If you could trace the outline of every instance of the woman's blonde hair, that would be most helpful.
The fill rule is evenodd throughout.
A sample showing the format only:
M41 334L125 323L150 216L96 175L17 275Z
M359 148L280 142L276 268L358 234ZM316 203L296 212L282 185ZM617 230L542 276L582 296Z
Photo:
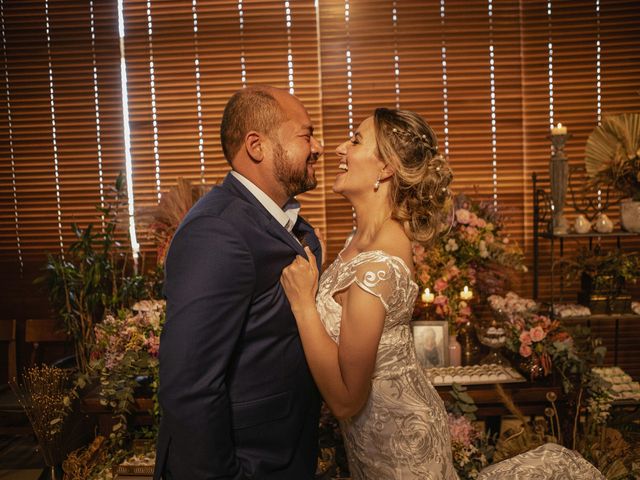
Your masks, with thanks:
M379 108L374 111L374 126L379 158L393 168L394 174L390 180L391 186L392 217L401 223L410 239L426 246L432 243L443 230L447 230L450 223L451 207L451 194L449 187L453 177L452 172L447 161L438 151L436 134L421 116L411 111Z

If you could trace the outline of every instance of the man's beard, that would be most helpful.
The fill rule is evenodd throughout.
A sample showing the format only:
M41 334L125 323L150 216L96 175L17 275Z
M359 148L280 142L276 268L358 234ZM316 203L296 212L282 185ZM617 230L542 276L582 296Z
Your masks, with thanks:
M302 169L296 170L296 166L290 162L286 152L280 143L277 143L274 148L274 168L276 177L288 196L290 198L315 188L317 184L315 174L309 174L307 166L310 158L309 156Z

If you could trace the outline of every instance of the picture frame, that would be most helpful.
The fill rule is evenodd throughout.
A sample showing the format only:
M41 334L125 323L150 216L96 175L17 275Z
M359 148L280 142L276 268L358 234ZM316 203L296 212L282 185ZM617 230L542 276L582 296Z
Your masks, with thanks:
M426 368L444 367L449 365L448 331L449 327L447 321L415 321L411 323L416 353L419 362Z

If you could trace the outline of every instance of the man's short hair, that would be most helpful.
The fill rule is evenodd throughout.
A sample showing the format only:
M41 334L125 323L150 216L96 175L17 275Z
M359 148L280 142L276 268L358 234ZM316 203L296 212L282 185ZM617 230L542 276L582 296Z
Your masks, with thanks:
M248 87L237 92L231 97L226 106L221 120L221 141L224 155L230 165L242 145L246 134L253 130L268 135L284 121L285 117L283 110L277 100L265 87Z

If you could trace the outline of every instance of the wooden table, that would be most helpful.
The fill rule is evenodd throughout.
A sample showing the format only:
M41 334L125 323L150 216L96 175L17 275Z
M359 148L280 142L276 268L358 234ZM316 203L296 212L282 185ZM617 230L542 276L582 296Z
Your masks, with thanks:
M561 403L562 396L561 387L542 383L515 383L501 384L506 393L510 395L516 405L524 415L544 415L544 409L551 405L546 397L548 392L554 392ZM501 416L511 414L502 401L493 383L484 385L473 385L467 386L467 392L474 400L478 408L476 415L479 419L485 420L492 431L496 431ZM83 399L83 411L96 416L99 435L108 436L115 422L111 408L100 404L97 390L95 390ZM148 426L152 424L152 417L149 413L153 407L151 398L136 398L131 410L130 426ZM435 388L443 400L452 401L450 386L439 386Z
M547 396L550 391L556 395L556 404L559 410L565 411L565 404L561 387L550 384L525 382L527 383L516 383L500 384L505 392L513 401L522 414L526 416L544 416L544 409L551 406ZM484 385L469 385L466 392L472 397L478 409L475 413L479 420L484 420L486 430L495 433L501 433L501 417L514 414L506 407L497 390L495 384L486 384ZM439 386L435 388L445 402L454 400L450 393L451 386Z
M109 436L116 421L113 414L113 409L107 405L100 404L98 387L82 399L82 409L84 412L95 416L97 422L98 434L107 437ZM137 397L130 409L130 414L129 425L138 426L148 426L152 425L153 421L151 413L153 406L153 402L151 398L143 397Z
M546 397L549 392L553 392L558 399L562 399L562 390L560 386L542 383L523 382L519 383L500 384L505 392L512 398L514 403L524 415L543 415L545 408L551 405ZM476 415L480 418L492 417L512 414L505 406L494 384L487 384L483 385L467 385L467 393L472 397L478 408ZM453 401L450 386L439 386L435 388L444 401Z

